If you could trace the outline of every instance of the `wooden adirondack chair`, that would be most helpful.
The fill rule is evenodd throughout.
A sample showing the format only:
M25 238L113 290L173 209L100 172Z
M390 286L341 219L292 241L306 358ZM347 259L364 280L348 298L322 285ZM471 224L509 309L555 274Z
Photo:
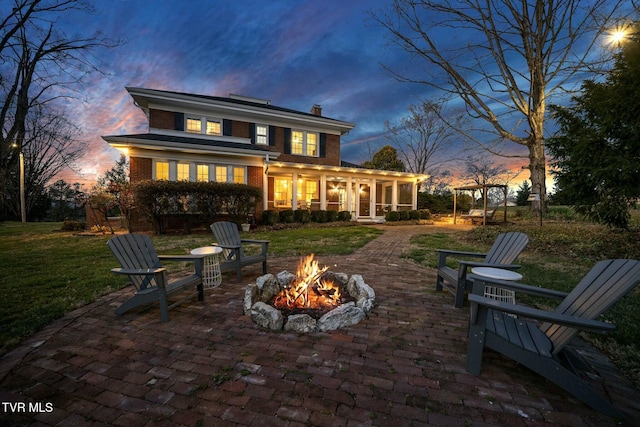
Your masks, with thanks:
M149 236L140 234L124 234L112 238L108 241L107 245L122 267L111 269L116 274L127 274L136 291L134 295L114 311L119 315L133 308L159 301L161 321L169 321L168 311L192 295L191 294L168 306L167 295L195 286L198 293L198 301L204 301L204 295L202 281L203 261L204 255L157 255ZM161 260L174 261L190 261L195 263L194 274L174 280L169 280L166 269L161 264Z
M465 291L471 289L471 282L467 278L467 271L469 267L479 266L486 267L494 267L506 269L516 269L521 266L511 264L527 246L529 238L526 234L519 232L508 232L499 235L488 253L483 253L435 249L438 253L438 266L436 286L436 290L440 291L444 288L454 295L454 307L459 308L463 307ZM485 258L480 261L475 261L460 259L456 259L458 265L457 270L447 266L447 257L460 257Z
M479 376L482 361L483 349L490 348L522 364L565 390L598 411L616 417L621 415L611 403L590 388L573 370L566 345L582 330L601 333L614 329L616 325L595 320L598 316L631 291L640 281L640 261L618 259L598 262L570 293L566 293L512 282L506 282L470 275L474 282L473 291L469 296L471 307L466 371ZM530 294L563 299L556 309L552 312L507 303L483 297L484 288L487 284ZM521 318L535 319L536 323L526 321ZM515 314L517 318L508 315Z
M263 275L267 273L267 252L269 241L265 240L245 239L241 239L236 223L225 221L214 222L210 227L217 242L212 245L222 247L223 251L220 266L222 272L232 270L236 270L237 282L240 283L242 279L241 269L245 266L262 262ZM247 255L244 250L244 246L248 244L260 245L260 252L256 254Z

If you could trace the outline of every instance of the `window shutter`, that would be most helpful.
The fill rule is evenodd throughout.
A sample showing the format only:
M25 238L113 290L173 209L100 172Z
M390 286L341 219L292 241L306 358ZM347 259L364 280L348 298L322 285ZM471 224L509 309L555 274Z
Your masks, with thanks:
M184 131L184 113L176 112L174 114L174 128L175 130Z
M232 121L227 119L223 119L223 135L226 136L232 136Z
M292 135L291 128L285 128L284 131L284 154L291 154L291 137Z
M319 148L319 157L325 158L326 156L326 143L327 137L326 133L320 133Z
M275 144L275 126L271 126L270 124L269 129L269 141L268 141L270 146L274 146Z
M250 123L249 126L249 132L251 143L254 144L256 143L256 124L254 123Z

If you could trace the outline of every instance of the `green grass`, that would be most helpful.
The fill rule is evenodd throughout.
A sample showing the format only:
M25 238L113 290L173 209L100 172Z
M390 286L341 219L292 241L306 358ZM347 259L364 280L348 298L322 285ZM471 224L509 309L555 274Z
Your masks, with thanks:
M123 287L127 281L112 274L109 269L119 266L105 244L111 235L82 236L69 232L60 232L61 223L0 223L0 284L3 294L0 300L0 354L4 354L55 319L104 295ZM349 227L307 228L257 233L250 233L250 238L270 240L269 255L274 256L309 254L349 254L378 235L382 232L371 227L351 226ZM212 233L203 233L183 236L151 236L157 252L169 254L185 254L194 248L211 244L214 240ZM185 267L184 263L173 263L167 266L173 272Z
M487 251L499 233L507 231L522 231L528 234L531 240L527 248L517 261L522 267L519 271L523 276L522 283L565 291L570 291L597 262L604 259L619 258L640 259L640 229L625 231L616 231L603 226L576 220L550 220L545 219L541 228L535 220L522 220L508 226L478 227L469 232L428 234L413 237L408 257L425 266L437 268L436 247L457 250ZM610 356L622 372L640 388L640 327L640 286L636 286L629 296L620 301L604 314L603 319L616 323L616 330L606 335L587 335L589 340ZM519 295L518 301L547 308L555 306L545 300Z

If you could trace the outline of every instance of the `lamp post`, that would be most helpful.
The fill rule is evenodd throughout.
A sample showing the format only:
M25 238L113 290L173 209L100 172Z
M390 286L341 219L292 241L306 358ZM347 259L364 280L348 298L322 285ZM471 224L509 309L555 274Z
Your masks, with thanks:
M25 171L24 156L21 148L17 143L13 143L12 146L19 149L19 196L20 200L21 220L22 223L26 223L26 208L25 185Z

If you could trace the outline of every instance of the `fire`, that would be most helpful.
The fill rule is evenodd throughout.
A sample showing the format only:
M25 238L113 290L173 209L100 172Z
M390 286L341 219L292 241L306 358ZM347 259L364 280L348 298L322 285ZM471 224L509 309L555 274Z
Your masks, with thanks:
M335 307L340 304L341 295L339 287L335 285L333 281L324 279L323 275L329 268L327 266L320 268L318 262L312 258L315 256L312 254L301 260L296 271L296 277L292 282L288 288L284 289L274 297L273 304L277 309L288 308L288 309L297 308L330 309Z

